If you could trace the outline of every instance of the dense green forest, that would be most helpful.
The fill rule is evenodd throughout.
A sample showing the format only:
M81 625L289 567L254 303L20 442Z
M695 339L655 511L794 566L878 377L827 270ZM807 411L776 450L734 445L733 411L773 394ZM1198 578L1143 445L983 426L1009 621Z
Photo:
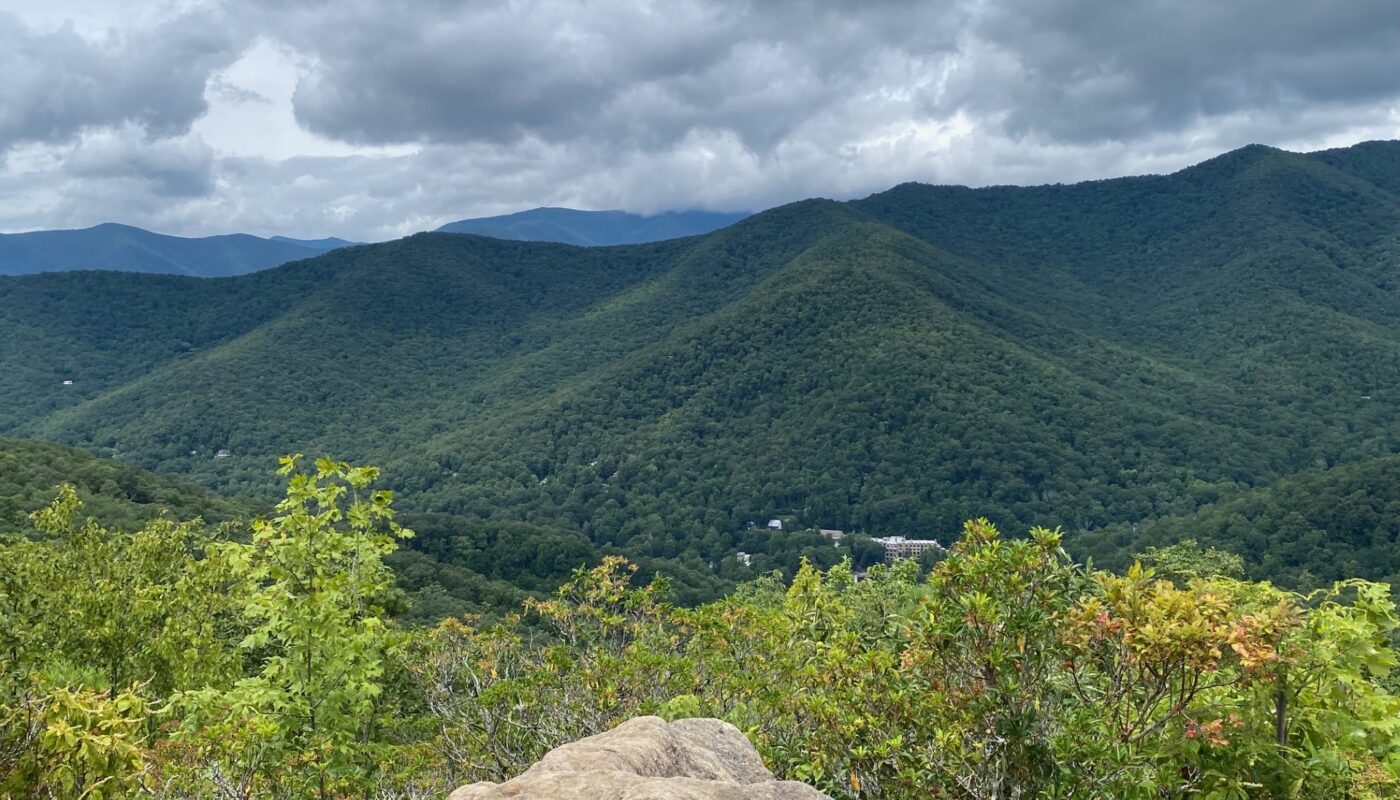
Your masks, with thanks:
M1400 457L1387 457L1323 470L1311 470L1286 477L1268 486L1234 495L1189 514L1155 519L1136 527L1118 526L1100 531L1076 533L1068 544L1078 557L1091 557L1106 567L1125 568L1131 554L1188 540L1240 555L1248 575L1305 591L1351 577L1396 584L1400 579Z
M180 520L201 519L211 524L251 519L261 508L257 502L226 499L190 481L161 476L109 459L100 459L83 452L48 443L0 438L0 535L18 532L27 526L27 516L51 503L60 484L72 485L89 515L108 527L130 531L165 513Z
M577 530L432 513L410 513L402 519L419 534L385 558L395 572L399 598L390 604L397 619L409 625L432 625L444 619L470 614L498 617L518 607L526 598L543 598L579 568L593 565L622 550L596 544ZM270 503L238 498L228 499L187 480L171 478L53 443L0 438L0 540L20 538L30 528L28 516L52 503L61 485L72 486L86 516L112 531L134 532L153 519L199 520L211 525L245 523L271 511ZM647 578L663 575L676 583L672 598L689 606L719 596L738 583L775 570L793 575L804 560L827 569L847 559L863 567L881 562L884 551L866 537L854 536L834 547L831 541L810 530L777 532L751 530L737 538L750 560L742 564L733 551L720 555L714 565L693 566L662 558L640 557L634 560Z
M1304 595L1234 578L1239 560L1183 544L1153 551L1162 577L1135 566L1121 573L1092 570L1069 560L1056 530L1005 540L987 520L969 521L947 555L926 573L912 560L874 569L858 582L849 560L825 571L804 563L789 582L776 572L745 584L724 600L692 608L674 606L668 581L646 581L620 556L571 573L555 593L525 600L507 620L451 619L432 629L401 627L390 618L399 600L385 558L418 533L402 526L376 470L322 459L310 466L293 456L281 462L286 494L273 513L235 531L161 517L127 533L92 522L71 486L30 517L20 537L0 541L0 795L19 798L302 798L439 798L457 784L516 776L549 749L642 714L721 717L741 728L779 777L804 781L841 800L1053 798L1386 798L1400 794L1400 697L1393 693L1398 616L1387 585L1348 579Z
M1060 525L1099 558L1123 558L1122 531L1185 515L1297 473L1387 457L1400 439L1400 282L1393 277L1400 248L1399 142L1382 142L1308 155L1250 146L1177 173L1062 186L967 188L907 184L850 204L813 200L770 210L705 236L636 246L585 248L434 233L341 251L256 274L217 280L76 272L0 280L0 433L63 442L239 496L273 499L266 467L286 451L331 452L382 465L406 514L427 515L435 534L414 547L411 588L446 611L542 589L560 577L562 566L542 557L521 574L490 565L502 536L564 552L619 553L675 577L688 600L705 600L761 570L838 555L815 537L764 539L746 526L770 518L878 535L955 536L962 520L983 514L1008 530ZM1301 584L1337 574L1332 566L1279 561L1265 573ZM1365 575L1396 574L1396 555L1373 548ZM733 561L739 550L762 555L749 570Z

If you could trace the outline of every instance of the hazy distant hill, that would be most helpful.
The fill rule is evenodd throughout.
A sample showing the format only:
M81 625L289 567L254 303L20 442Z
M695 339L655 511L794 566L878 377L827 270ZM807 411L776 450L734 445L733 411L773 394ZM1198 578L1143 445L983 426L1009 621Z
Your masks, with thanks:
M745 533L745 523L783 515L805 524L882 533L950 535L964 518L983 514L1014 530L1035 523L1086 532L1178 515L1299 472L1400 453L1400 142L1311 154L1247 147L1174 174L1056 186L974 189L907 184L856 202L807 201L763 212L704 236L625 247L592 248L437 234L335 251L314 259L221 282L100 272L0 278L0 430L93 448L237 493L270 492L273 457L297 450L380 464L406 510L537 526L664 562L688 584L710 579L736 548L752 553L770 540Z
M15 234L0 234L0 275L18 275L57 271L86 270L107 270L214 277L240 275L315 255L350 243L337 239L307 241L278 237L266 239L246 234L235 234L197 238L167 236L130 226L108 223L85 229L41 231Z
M319 251L327 251L355 245L360 243L334 237L328 237L317 239L298 239L279 235L270 237L271 241L291 243Z
M708 233L730 225L746 217L747 213L721 213L697 211L675 211L646 216L619 211L585 211L563 208L538 208L509 215L464 220L447 224L439 228L438 232L475 234L513 240L556 242L585 246L637 244Z

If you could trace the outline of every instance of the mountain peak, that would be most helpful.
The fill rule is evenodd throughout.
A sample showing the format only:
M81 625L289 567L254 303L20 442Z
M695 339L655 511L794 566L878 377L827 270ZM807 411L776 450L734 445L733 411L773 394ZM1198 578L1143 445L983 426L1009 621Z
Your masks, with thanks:
M539 207L511 214L463 220L442 225L437 232L475 234L505 239L555 242L585 246L636 244L708 233L736 222L749 214L700 211L669 211L651 215L642 215L618 210L590 211L558 207Z
M0 234L0 275L15 275L74 270L103 270L186 275L200 277L224 277L252 272L311 257L351 243L335 240L300 241L283 237L268 239L240 233L194 238L167 235L116 222L105 222L83 229L35 231L15 234Z

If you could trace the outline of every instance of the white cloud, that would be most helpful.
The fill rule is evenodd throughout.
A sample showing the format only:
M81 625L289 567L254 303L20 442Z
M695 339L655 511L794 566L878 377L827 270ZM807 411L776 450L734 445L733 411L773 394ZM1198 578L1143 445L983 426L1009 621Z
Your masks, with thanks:
M210 76L203 93L208 110L192 123L192 130L222 156L258 157L276 160L304 156L398 155L414 151L412 146L370 147L350 144L316 135L297 122L292 103L292 96L298 82L309 69L306 59L268 37L259 37L234 63Z
M1400 136L1400 20L1385 0L1343 0L1323 6L1246 0L1237 3L1068 0L764 0L431 0L108 2L57 0L35 7L0 4L0 230L120 221L176 233L250 232L371 239L397 236L459 218L545 205L654 211L669 208L754 209L809 196L856 197L907 180L974 184L1067 181L1174 169L1254 141L1302 150Z

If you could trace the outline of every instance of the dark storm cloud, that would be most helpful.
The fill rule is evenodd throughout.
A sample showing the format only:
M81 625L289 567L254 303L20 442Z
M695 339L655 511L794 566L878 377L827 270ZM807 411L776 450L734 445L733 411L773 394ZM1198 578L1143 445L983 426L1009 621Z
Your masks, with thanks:
M1393 99L1400 93L1400 12L1391 0L1344 0L1328 3L1197 0L1022 0L836 3L676 1L663 4L530 2L398 2L310 4L286 32L297 47L315 53L319 63L295 93L298 118L321 134L355 142L509 142L532 136L551 142L586 137L613 140L620 148L662 148L697 128L727 129L761 154L825 113L881 113L902 105L904 113L939 118L962 112L1014 137L1031 135L1068 142L1136 139L1240 112L1287 118L1317 104L1346 105Z
M313 4L296 16L301 22L283 30L294 46L316 54L317 66L296 90L297 117L311 129L332 137L361 142L511 142L530 137L552 142L580 138L607 139L622 147L662 148L698 128L730 130L755 150L767 150L841 98L884 89L888 54L918 44L920 56L952 53L960 11L953 3L739 3L681 0L660 3L525 2L430 3L396 2Z
M1132 139L1184 128L1203 120L1245 111L1287 117L1318 107L1371 103L1400 96L1400 9L1390 0L1280 3L1275 0L1181 0L1172 3L1146 1L1102 3L1095 0L1060 0L1056 2L988 3L970 33L988 48L981 58L972 57L953 101L982 114L1005 114L1004 129L1015 135L1035 133L1059 140Z
M204 90L211 72L235 59L243 44L213 14L184 15L156 27L94 38L82 36L69 27L48 31L35 31L13 15L0 12L0 125L0 151L19 142L63 142L86 130L104 126L137 125L156 137L182 133L205 109Z
M102 183L114 188L116 193L125 192L132 196L152 195L165 201L207 195L214 187L215 158L212 150L195 137L186 136L151 139L133 125L112 131L88 136L64 163L64 173L71 180L89 183Z

